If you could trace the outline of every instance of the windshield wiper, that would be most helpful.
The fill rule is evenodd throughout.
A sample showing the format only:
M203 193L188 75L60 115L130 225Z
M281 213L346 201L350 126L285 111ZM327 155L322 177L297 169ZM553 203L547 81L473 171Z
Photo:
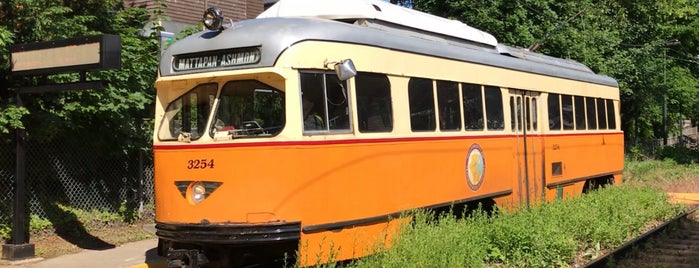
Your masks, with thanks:
M186 132L180 131L178 135L177 141L189 143L191 142L191 134L190 132Z

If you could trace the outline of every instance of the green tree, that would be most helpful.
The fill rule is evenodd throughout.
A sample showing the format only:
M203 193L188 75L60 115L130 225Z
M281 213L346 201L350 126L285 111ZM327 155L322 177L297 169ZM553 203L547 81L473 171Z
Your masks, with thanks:
M648 0L634 1L607 0L597 1L586 0L578 1L528 0L509 1L503 0L397 0L392 2L440 16L459 20L494 35L500 43L518 47L535 49L539 52L553 56L571 59L584 63L596 72L614 77L620 84L622 107L622 126L628 141L662 137L664 128L663 103L667 100L667 117L672 118L669 130L677 132L676 118L691 118L695 123L699 118L699 102L697 97L699 72L696 56L699 52L699 0L652 1ZM676 38L681 45L668 47L667 42Z
M27 113L26 109L21 109L12 105L7 105L7 103L12 101L14 95L5 90L0 92L0 137L4 137L1 135L10 133L11 129L24 127L21 124L20 118ZM3 70L0 70L0 84L7 85L8 81L4 79L7 75L9 71L9 53L8 48L11 43L14 36L12 32L8 30L6 26L0 26L0 66ZM0 142L6 141L10 137L6 137L0 140Z
M152 14L141 8L125 8L121 0L1 0L0 9L0 57L0 137L6 142L12 139L12 130L18 127L26 127L31 142L49 142L60 138L112 152L122 152L149 148L151 128L145 119L152 118L152 107L159 49L155 36L141 36L142 28L151 20ZM41 77L20 77L10 75L9 54L8 49L10 45L62 39L78 36L102 34L115 34L121 37L122 69L101 72L87 72L87 80L104 80L108 82L107 89L34 94L22 96L25 108L16 108L14 99L15 93L11 88L36 85L40 83L59 83L79 81L79 74L64 74Z

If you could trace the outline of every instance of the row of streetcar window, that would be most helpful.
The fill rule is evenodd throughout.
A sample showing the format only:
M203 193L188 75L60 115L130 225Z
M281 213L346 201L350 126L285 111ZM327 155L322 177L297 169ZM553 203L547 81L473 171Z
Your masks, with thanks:
M408 85L408 93L411 131L433 131L437 129L444 131L479 130L486 128L490 130L504 130L504 120L501 91L497 87L437 80L438 81L422 78L410 78Z
M616 129L616 114L613 101L610 99L576 96L560 94L548 94L548 104L549 130L585 130L608 129Z
M415 132L430 131L458 131L505 130L505 125L500 87L420 78L410 78L407 91L408 95L411 130ZM350 132L350 122L347 86L346 81L340 81L333 73L321 72L301 72L301 82L303 105L304 128L305 132L320 131ZM616 129L615 108L611 99L594 98L550 93L548 97L549 130L581 130ZM361 133L382 132L391 132L394 124L390 81L387 76L382 74L360 72L355 76L358 129ZM537 112L538 96L511 96L509 100L510 120L511 131L538 131Z
M442 131L479 130L504 130L504 120L501 91L497 87L447 81L438 81L422 78L411 78L408 85L408 90L411 130L416 132L441 130ZM301 79L304 131L349 131L349 112L347 99L346 82L338 80L334 74L321 72L301 72ZM359 131L363 133L380 132L391 132L394 124L390 83L386 75L360 72L355 76L358 123Z
M460 131L505 130L501 88L494 86L419 78L410 78L407 90L411 131L415 132L432 131ZM246 80L229 82L224 84L211 128L212 136L218 131L226 131L237 137L267 135L275 135L284 127L284 96L282 92L257 81ZM347 82L339 80L334 73L319 71L304 71L300 73L302 94L304 129L306 133L319 132L349 133L351 124ZM616 113L613 100L609 99L587 97L550 93L547 100L549 130L581 130L616 129ZM394 126L391 87L388 77L383 74L359 72L355 77L358 131L363 133L382 132L391 132ZM201 84L168 106L159 137L164 140L175 139L183 133L195 139L201 136L206 126L205 121L213 107L217 84ZM518 95L509 97L510 127L511 131L538 130L537 113L538 96Z

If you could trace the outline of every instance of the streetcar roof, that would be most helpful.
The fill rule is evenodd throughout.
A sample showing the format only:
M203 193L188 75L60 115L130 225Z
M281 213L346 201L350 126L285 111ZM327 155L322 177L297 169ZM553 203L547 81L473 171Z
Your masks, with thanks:
M421 31L430 32L492 46L497 46L497 39L489 33L479 30L459 21L439 17L379 0L325 0L321 1L315 0L281 0L261 14L256 18L290 17L320 18L334 20L350 20L365 19L382 21Z
M356 44L388 49L474 63L532 73L618 87L616 80L606 76L594 74L587 66L575 61L562 59L511 47L501 44L492 46L440 34L417 32L412 29L406 29L374 19L342 20L332 20L320 18L298 17L262 17L238 22L221 31L202 31L174 43L163 53L160 65L160 76L168 76L209 71L212 69L193 69L175 70L176 64L175 57L186 55L197 55L240 48L259 48L259 58L242 65L220 67L215 70L228 70L267 67L272 67L280 55L288 48L297 43L310 40Z

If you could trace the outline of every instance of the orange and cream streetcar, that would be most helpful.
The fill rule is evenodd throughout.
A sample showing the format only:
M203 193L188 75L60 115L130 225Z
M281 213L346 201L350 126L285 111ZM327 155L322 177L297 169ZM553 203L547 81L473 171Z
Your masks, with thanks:
M525 205L576 195L603 184L620 183L623 166L623 136L619 122L619 92L616 80L596 74L582 64L502 45L491 35L460 23L375 0L281 0L257 18L226 25L220 9L208 8L203 20L209 29L172 44L163 54L157 81L156 128L154 135L156 224L160 254L169 256L171 266L242 266L253 263L280 264L291 259L304 266L363 257L382 247L390 247L391 238L399 229L402 214L417 208L443 210L453 206Z

